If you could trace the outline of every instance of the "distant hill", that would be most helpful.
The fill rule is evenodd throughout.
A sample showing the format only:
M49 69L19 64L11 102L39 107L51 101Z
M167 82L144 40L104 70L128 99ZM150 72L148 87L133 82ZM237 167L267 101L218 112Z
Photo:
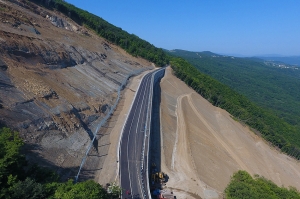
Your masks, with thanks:
M290 124L300 126L300 104L299 100L300 96L300 71L295 68L282 68L281 65L275 62L267 62L264 60L256 57L252 58L238 58L236 57L219 55L211 52L192 52L180 50L167 51L172 55L181 57L187 60L192 64L200 71L229 86L236 91L242 94L260 106L266 108L274 113L281 118L282 118Z
M273 56L259 56L258 58L268 61L273 61L280 62L292 65L300 66L300 56L291 56L287 57Z
M199 57L200 59L203 55L203 57L218 56L222 56L217 54L216 54L209 51L195 52L186 51L186 50L175 49L173 50L165 50L165 51L170 53L172 55L183 57L197 58Z

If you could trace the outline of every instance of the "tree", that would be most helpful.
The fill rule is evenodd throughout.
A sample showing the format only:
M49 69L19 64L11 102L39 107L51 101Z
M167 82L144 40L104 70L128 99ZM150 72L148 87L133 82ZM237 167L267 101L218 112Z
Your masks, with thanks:
M277 185L263 177L256 175L254 179L245 171L239 171L234 173L228 186L226 187L225 192L226 199L241 199L239 198L248 199L263 199L261 198L268 199L300 199L300 195L298 191L294 188L287 189L283 187L278 187Z
M8 178L10 175L15 177L16 178L20 179L24 179L24 172L23 167L26 166L26 161L25 156L20 153L21 148L24 144L17 132L13 131L8 128L5 127L0 129L0 183L0 187L4 188L8 186L7 181L8 183Z
M35 180L28 178L26 178L25 181L20 181L15 184L11 187L10 188L11 198L18 199L37 199L44 198L46 197L46 193L44 188L42 184L35 182Z
M28 167L25 157L20 152L24 143L19 137L17 132L13 131L8 128L0 128L0 198L29 199L47 198L68 199L108 199L111 195L114 198L120 196L120 188L114 184L112 185L111 194L109 194L97 183L91 180L74 184L73 184L72 180L62 183L58 182L59 178L57 174L47 168L40 167L34 164ZM27 166L25 171L25 166Z
M109 185L107 191L113 198L119 198L120 194L121 196L122 188L119 186L114 182L113 181L112 185Z
M54 195L54 198L59 199L104 199L108 198L108 196L105 190L106 189L103 189L101 185L91 180L74 184L72 180L70 180L66 183L63 183L59 186L58 187Z

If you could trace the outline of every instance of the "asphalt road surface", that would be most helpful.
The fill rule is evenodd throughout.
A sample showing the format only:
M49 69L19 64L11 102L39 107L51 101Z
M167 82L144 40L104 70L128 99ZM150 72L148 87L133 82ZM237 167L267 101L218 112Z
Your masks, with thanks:
M152 100L152 95L150 95L152 85L151 79L153 72L145 75L141 82L131 109L129 114L125 125L123 129L123 133L120 145L120 176L121 186L123 190L122 193L122 198L133 199L146 199L151 198L148 193L147 184L147 173L146 169L148 151L144 149L144 142L147 148L148 140L147 142L148 136L145 136L145 131L148 125L146 126L147 114L151 114L151 110L148 110L149 100Z

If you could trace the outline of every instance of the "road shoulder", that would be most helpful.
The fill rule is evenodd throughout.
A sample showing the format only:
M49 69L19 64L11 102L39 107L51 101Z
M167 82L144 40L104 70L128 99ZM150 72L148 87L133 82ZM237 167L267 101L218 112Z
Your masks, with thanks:
M130 79L130 81L122 93L122 98L117 106L116 110L103 131L103 136L98 140L99 144L99 148L98 149L100 155L101 151L101 146L105 146L109 147L108 153L101 157L100 158L100 165L97 167L101 169L96 173L95 177L95 181L102 185L106 185L106 183L117 182L115 183L119 184L119 179L118 154L118 149L121 132L125 123L127 118L127 114L129 113L134 97L144 75L148 73L153 71L155 69L146 71L141 74Z

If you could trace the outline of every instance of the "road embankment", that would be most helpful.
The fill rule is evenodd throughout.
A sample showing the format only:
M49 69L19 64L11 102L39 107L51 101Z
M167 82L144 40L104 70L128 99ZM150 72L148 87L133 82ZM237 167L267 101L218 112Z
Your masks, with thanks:
M241 170L245 170L252 175L257 174L266 178L281 186L287 187L292 186L300 190L300 164L295 160L279 152L270 146L261 138L256 135L247 127L233 120L229 113L212 105L184 83L172 74L172 69L168 68L164 77L161 82L161 170L165 172L169 175L168 187L173 190L174 194L179 198L197 198L198 196L202 198L222 198L222 194L230 179L234 172ZM192 192L196 197L190 197Z

